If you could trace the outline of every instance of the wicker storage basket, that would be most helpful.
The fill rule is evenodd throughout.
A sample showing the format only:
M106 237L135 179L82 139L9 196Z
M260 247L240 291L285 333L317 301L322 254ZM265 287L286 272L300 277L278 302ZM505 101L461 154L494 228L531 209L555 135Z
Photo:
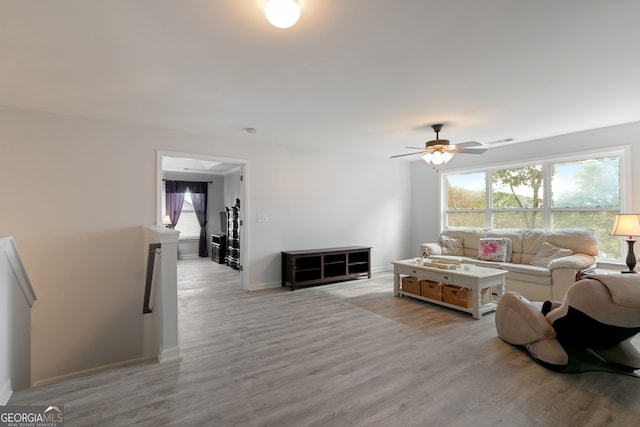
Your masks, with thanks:
M472 308L472 290L467 288L463 288L453 285L443 285L443 301L451 304L468 308ZM491 296L490 288L486 288L481 290L481 300L482 304L490 302Z
M439 282L432 281L428 280L421 280L421 296L435 300L443 301L443 285Z
M408 276L402 278L402 291L406 293L416 294L417 295L421 295L421 289L420 280L414 277Z

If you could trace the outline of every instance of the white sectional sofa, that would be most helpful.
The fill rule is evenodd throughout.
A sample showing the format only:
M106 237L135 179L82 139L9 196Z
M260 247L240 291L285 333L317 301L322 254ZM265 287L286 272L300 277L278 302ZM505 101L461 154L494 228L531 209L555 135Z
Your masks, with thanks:
M441 234L438 242L426 243L421 246L421 252L434 259L453 260L488 267L508 270L505 280L507 290L514 291L533 301L562 300L567 288L576 281L576 275L586 269L595 267L598 246L594 230L581 228L545 230L537 229L488 229L453 227L444 230ZM496 242L500 245L500 253L488 253L487 248L497 247ZM504 250L506 244L506 255Z

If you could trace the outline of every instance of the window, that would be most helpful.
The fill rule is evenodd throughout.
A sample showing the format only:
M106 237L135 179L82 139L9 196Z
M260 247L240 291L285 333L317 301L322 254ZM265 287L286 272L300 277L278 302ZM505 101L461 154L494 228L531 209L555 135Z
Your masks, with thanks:
M567 162L554 164L551 182L551 187L553 196L551 210L552 228L579 227L593 228L596 232L599 249L599 257L606 259L621 259L621 238L609 235L616 214L621 212L621 157L607 157L576 162Z
M623 203L622 172L623 150L616 151L560 160L548 160L510 167L495 167L481 170L443 173L444 197L444 225L449 226L461 226L495 228L556 228L587 227L595 230L599 245L599 259L621 260L623 240L608 235L616 214L622 212Z
M492 211L494 228L543 228L543 197L544 193L542 165L537 164L528 166L508 169L497 169L490 172L491 180Z
M448 202L447 217L449 226L460 226L481 227L485 227L486 190L486 172L476 172L478 173L456 174L446 175L447 187L447 198Z
M189 239L198 239L200 235L200 230L201 228L198 222L192 202L191 193L187 191L185 194L182 210L175 229L181 232L180 233L179 240Z

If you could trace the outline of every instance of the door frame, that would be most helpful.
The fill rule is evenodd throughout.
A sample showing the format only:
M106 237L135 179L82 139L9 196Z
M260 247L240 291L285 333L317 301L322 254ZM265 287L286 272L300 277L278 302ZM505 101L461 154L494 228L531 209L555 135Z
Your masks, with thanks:
M245 159L225 157L198 153L182 152L163 150L157 150L156 167L156 225L161 226L164 213L162 210L163 180L162 175L162 161L164 157L171 157L211 161L238 165L241 169L240 198L241 202L240 217L241 224L240 233L240 285L241 289L245 290L249 289L249 265L248 261L250 252L248 243L250 230L249 223L247 220L250 207L249 180L249 161Z

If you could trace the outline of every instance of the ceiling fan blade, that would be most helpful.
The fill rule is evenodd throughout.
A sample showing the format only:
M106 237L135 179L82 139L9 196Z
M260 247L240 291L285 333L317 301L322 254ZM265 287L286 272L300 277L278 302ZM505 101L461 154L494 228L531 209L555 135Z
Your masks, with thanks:
M419 151L421 152L416 152L412 153L402 154L390 156L390 158L395 158L407 156L421 154L425 151Z
M514 138L507 138L503 139L485 142L481 145L485 145L484 146L497 144L514 141Z
M436 134L436 139L426 142L426 145L424 149L417 147L405 147L408 149L422 149L418 152L390 156L393 158L429 153L441 155L446 153L455 154L461 153L468 154L483 154L487 149L484 144L474 141L469 141L456 144L450 144L449 140L439 138L439 133L443 126L443 124L435 124L431 126Z
M467 142L466 142L455 144L455 146L467 148L472 147L478 147L482 146L482 144L478 142L474 141L469 141Z
M426 148L422 147L412 147L407 146L404 148L410 149L423 150Z
M486 149L467 148L456 146L451 146L447 151L454 153L475 154L480 154L485 153Z

